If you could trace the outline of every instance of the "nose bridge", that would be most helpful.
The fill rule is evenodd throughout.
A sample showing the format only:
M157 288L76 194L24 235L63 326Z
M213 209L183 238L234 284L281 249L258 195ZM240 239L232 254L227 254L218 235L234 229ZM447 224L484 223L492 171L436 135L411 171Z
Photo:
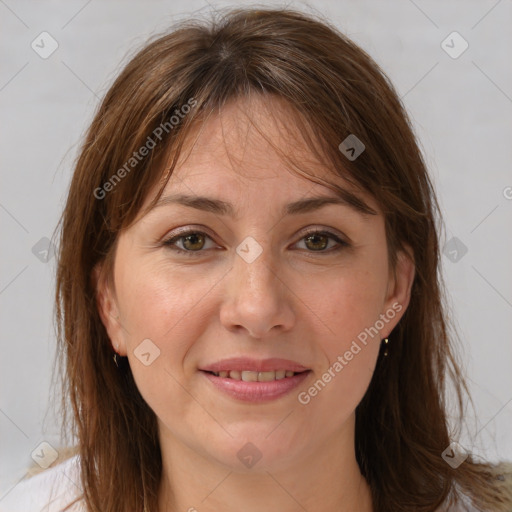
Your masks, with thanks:
M253 299L257 299L263 294L270 294L265 296L269 301L278 290L273 289L277 279L275 273L272 251L267 241L260 243L252 237L247 237L239 245L236 250L236 255L234 263L234 271L236 275L236 281L239 282L246 293L251 295Z
M278 267L275 262L273 253L267 242L261 244L248 237L237 247L227 292L228 299L224 302L222 310L222 320L226 327L240 326L244 327L254 336L260 337L277 325L282 328L289 328L293 320L293 315L290 305L286 299L285 287L282 280L278 278Z

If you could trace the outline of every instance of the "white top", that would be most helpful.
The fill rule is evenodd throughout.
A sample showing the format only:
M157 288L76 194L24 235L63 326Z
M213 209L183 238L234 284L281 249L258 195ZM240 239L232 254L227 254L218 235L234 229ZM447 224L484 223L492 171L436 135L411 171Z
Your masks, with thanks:
M81 485L79 476L78 455L74 455L57 465L28 478L23 479L0 500L0 512L60 512L77 497L81 495ZM84 512L85 508L82 499L70 508L68 512Z

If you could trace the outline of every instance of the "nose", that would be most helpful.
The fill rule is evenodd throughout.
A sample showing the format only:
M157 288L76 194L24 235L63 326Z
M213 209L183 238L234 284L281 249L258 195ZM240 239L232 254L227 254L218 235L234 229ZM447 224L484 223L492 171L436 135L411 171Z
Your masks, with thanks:
M231 331L238 331L245 330L254 338L263 338L271 333L284 332L292 328L295 318L295 314L293 310L293 294L283 272L279 270L272 258L271 252L267 247L252 263L235 254L233 267L226 277L225 298L220 310L220 319L225 328Z

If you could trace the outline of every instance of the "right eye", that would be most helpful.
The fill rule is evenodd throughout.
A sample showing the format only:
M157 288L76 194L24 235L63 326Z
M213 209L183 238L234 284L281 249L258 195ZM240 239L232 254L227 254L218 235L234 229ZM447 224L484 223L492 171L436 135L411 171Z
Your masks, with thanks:
M186 254L189 256L195 256L195 253L200 253L204 247L207 239L212 240L206 233L195 230L189 230L174 236L164 241L163 244L179 254ZM176 244L182 242L182 248Z

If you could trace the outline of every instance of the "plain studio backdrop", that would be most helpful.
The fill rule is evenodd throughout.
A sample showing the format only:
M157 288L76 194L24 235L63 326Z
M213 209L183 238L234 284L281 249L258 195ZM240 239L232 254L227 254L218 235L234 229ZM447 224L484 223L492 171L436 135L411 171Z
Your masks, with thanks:
M493 460L512 457L512 275L510 263L512 259L512 65L507 51L512 47L512 5L510 0L432 1L417 0L369 1L322 0L309 3L290 2L285 5L323 14L364 49L381 65L396 87L412 119L437 191L447 227L442 240L443 270L450 296L450 305L463 341L461 353L476 407L469 419L470 433L460 441L466 450ZM0 500L25 475L34 455L49 445L59 448L59 425L47 409L57 398L49 392L55 346L53 315L55 259L48 244L62 210L80 140L101 98L127 59L151 34L165 30L172 22L233 4L218 2L210 4L200 0L146 1L44 1L0 0L2 56L0 72L1 132L1 158L0 221L2 233L0 283L1 331L0 387ZM259 5L284 5L265 1ZM237 1L237 6L254 4Z

